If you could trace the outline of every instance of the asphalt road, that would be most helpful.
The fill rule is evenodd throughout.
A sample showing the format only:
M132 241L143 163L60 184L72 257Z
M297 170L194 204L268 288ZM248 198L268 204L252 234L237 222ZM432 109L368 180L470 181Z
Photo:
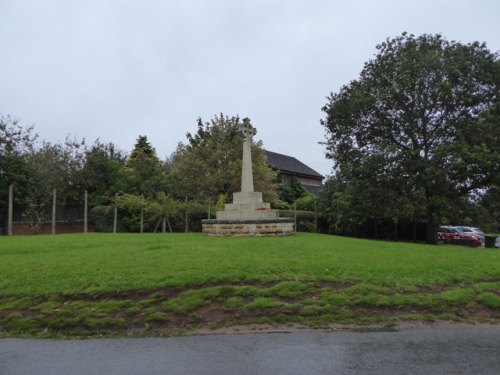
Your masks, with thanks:
M237 374L388 374L500 374L500 326L461 326L427 327L402 330L398 332L335 332L303 331L287 333L232 334L167 338L76 340L40 340L0 339L0 375L27 374L51 375L110 374L202 374L206 375Z

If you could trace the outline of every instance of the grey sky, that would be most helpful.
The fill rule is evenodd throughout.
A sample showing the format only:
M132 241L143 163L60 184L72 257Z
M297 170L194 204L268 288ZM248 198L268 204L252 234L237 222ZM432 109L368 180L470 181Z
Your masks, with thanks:
M131 151L138 134L146 134L162 159L173 153L178 142L185 142L185 133L195 131L197 117L207 121L220 112L230 116L250 117L267 149L296 157L323 174L329 174L332 163L324 158L324 148L317 142L324 139L324 131L319 122L327 96L358 76L365 62L374 56L376 44L407 31L414 34L441 33L448 39L464 42L484 41L492 52L500 50L500 0L369 1L213 0L148 1L102 0L0 0L0 114L19 117L25 125L33 124L42 138L51 141L62 141L67 134L92 141L99 137L104 141L112 141L125 151Z

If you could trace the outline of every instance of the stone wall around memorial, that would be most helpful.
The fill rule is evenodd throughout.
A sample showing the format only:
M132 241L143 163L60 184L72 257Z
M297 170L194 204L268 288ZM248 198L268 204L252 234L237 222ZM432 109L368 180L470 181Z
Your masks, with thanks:
M293 222L285 219L279 220L258 220L241 221L219 220L203 220L202 223L203 233L204 233L210 236L286 236L294 234Z

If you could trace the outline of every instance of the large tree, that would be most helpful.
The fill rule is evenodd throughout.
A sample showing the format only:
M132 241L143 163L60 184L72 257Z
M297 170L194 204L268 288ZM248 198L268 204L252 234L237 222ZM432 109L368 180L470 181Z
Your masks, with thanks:
M91 205L97 205L107 202L117 191L127 191L127 184L126 175L123 171L126 158L125 154L112 143L102 143L97 139L92 146L85 151L85 160L81 173L84 188L88 191Z
M26 155L33 150L38 135L33 131L33 127L22 127L18 119L8 116L4 116L0 115L0 224L3 217L7 212L8 191L9 185L14 184L15 188L15 196L16 205L24 203L23 198L29 195L32 190L32 169L28 163Z
M240 121L238 117L228 117L221 114L210 121L205 123L199 118L197 132L193 134L187 133L187 144L180 143L172 157L170 165L171 173L177 187L176 192L179 197L186 196L203 201L215 202L220 194L224 194L230 199L233 192L240 190L241 176L242 150L243 137L239 128ZM252 158L255 190L263 192L265 201L275 201L276 195L275 174L268 165L265 153L262 147L262 141L252 144Z
M165 191L169 190L168 177L165 165L159 159L154 148L149 142L145 135L139 136L130 156L126 163L123 171L127 176L127 180L126 193L142 195L150 199L154 198L160 191Z
M66 138L64 143L57 143L43 142L41 147L28 154L27 159L29 164L32 169L31 178L34 188L30 195L30 203L40 207L47 206L51 206L53 190L57 188L57 204L73 206L83 203L83 182L81 172L84 162L86 145L84 140L79 141Z
M368 178L367 183L377 191L392 190L394 197L403 197L413 202L413 211L424 210L428 227L428 241L433 242L435 237L435 227L446 207L495 184L494 178L499 172L499 165L491 162L498 159L499 148L498 137L500 125L480 121L479 116L498 104L500 83L500 67L497 54L489 51L485 45L477 42L466 44L446 40L439 35L424 35L417 37L404 33L377 46L378 52L373 60L366 63L358 79L347 84L336 94L332 93L323 109L327 116L322 122L327 131L326 144L328 156L334 160L334 171L346 177L349 183L361 178ZM370 174L365 168L372 166ZM361 167L365 173L358 173Z

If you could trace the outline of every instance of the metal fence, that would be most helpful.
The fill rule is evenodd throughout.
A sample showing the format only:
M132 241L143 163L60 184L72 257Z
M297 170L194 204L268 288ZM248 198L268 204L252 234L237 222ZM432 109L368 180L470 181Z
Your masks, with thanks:
M101 232L134 232L138 233L155 232L198 232L202 230L201 219L215 218L216 212L215 206L209 203L202 203L186 199L178 202L179 206L175 212L162 215L149 211L143 207L122 207L118 204L119 196L110 197L107 204L103 205L89 204L90 198L86 191L82 193L81 204L75 205L60 204L57 199L57 190L53 191L51 197L47 197L45 204L32 205L26 204L20 205L15 203L15 189L10 185L6 206L0 208L0 234L14 235ZM296 230L311 232L326 232L324 219L316 212L293 210L279 210L279 216L293 218Z

